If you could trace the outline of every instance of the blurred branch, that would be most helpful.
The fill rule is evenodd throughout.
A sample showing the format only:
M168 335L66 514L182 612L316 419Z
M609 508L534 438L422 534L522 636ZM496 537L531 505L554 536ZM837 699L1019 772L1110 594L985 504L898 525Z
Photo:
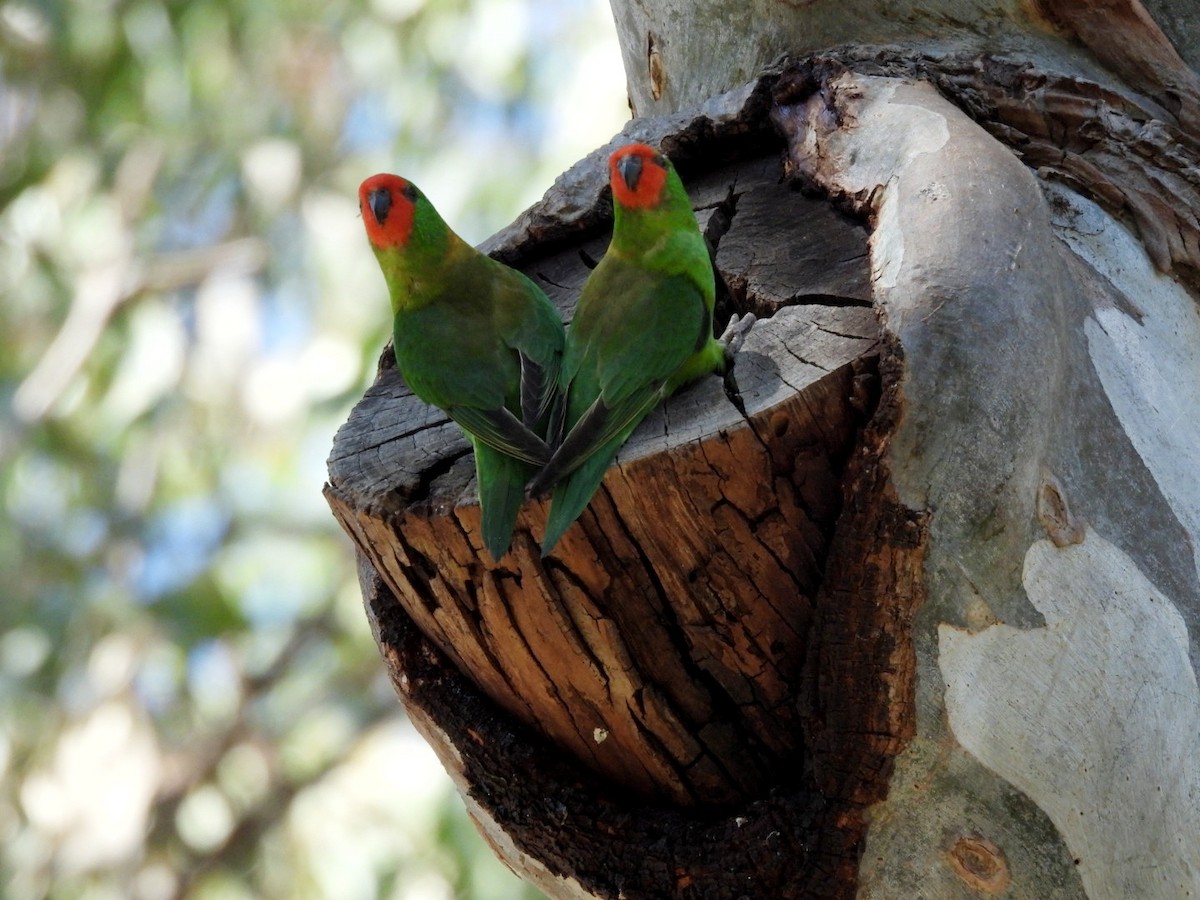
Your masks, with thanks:
M298 780L274 781L268 794L251 813L242 817L217 848L195 859L179 872L179 878L172 899L177 900L189 896L192 889L206 874L226 868L246 868L238 863L240 858L256 853L262 839L287 813L294 798L307 788L320 782L336 765L331 763ZM373 726L384 719L396 715L395 711L379 709L357 729L358 740L369 734Z
M37 364L16 390L13 400L13 409L17 416L27 421L41 420L69 385L96 344L110 318L126 297L121 288L131 259L128 246L123 246L115 257L82 273L78 278L70 309L62 327Z
M200 283L217 271L233 275L252 274L259 271L265 266L268 256L266 243L259 237L245 237L193 250L158 254L143 264L134 292L167 292Z
M38 363L15 392L13 407L17 415L28 422L43 418L71 383L96 345L111 318L122 305L148 292L167 292L200 283L217 271L234 274L251 274L262 269L268 259L265 241L255 237L247 237L193 250L160 254L139 264L132 254L132 240L127 234L120 251L112 258L82 273L78 279L71 307L62 327Z
M253 702L275 688L288 674L306 644L328 637L335 629L333 615L326 613L301 622L269 666L258 675L242 677L239 704L231 723L205 747L186 752L169 783L165 779L155 803L152 833L147 837L146 846L165 846L176 833L176 815L185 797L199 786L212 780L223 758L236 744L256 737L249 722ZM270 784L265 796L252 810L242 817L217 848L201 855L188 853L188 861L178 867L179 881L172 896L184 898L204 874L235 864L239 856L255 850L261 837L285 815L295 795L325 777L334 764L322 766L303 778L292 780L281 778L272 757L270 768ZM360 737L368 733L372 725L396 713L390 708L379 708L356 730ZM264 746L278 749L278 740L268 740ZM346 690L330 685L332 694Z
M239 857L255 853L263 837L287 811L294 796L326 775L327 769L314 773L304 780L288 782L275 782L271 791L254 812L241 818L218 848L196 859L178 872L178 879L171 897L176 900L188 897L194 887L205 875L230 865Z
M113 197L118 203L123 221L117 250L111 257L83 270L76 279L71 306L59 332L14 395L13 410L24 421L37 421L45 416L70 385L97 344L108 322L121 306L148 292L165 292L200 283L216 271L247 274L261 270L267 261L267 248L262 238L248 237L187 251L164 253L140 261L135 255L132 224L141 218L152 195L153 185L166 155L161 142L151 139L132 145L119 162L114 176Z
M259 675L242 677L237 708L228 727L221 731L205 748L188 747L184 753L186 765L176 766L173 778L164 778L156 804L156 830L161 830L167 822L173 822L175 810L186 795L199 785L211 778L221 760L231 748L252 733L248 723L250 706L255 699L271 690L287 673L289 666L296 656L309 641L332 633L332 622L328 613L300 623L285 645L270 665Z

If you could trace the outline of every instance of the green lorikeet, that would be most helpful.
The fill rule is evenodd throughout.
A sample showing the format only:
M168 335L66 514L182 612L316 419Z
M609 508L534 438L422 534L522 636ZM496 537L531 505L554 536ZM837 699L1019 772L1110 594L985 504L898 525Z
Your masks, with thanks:
M608 251L585 282L568 334L560 378L565 400L565 427L569 430L549 462L530 484L531 493L539 494L554 486L542 548L545 556L589 502L619 448L652 409L682 385L705 374L722 371L755 317L735 318L720 340L713 338L714 273L705 241L700 233L687 193L667 157L648 146L634 143L617 150L608 161L614 204L614 231Z
M565 336L561 318L545 294L526 276L476 251L449 228L430 202L413 184L395 175L379 174L366 179L359 188L359 203L367 235L387 282L394 319L394 346L398 369L415 396L444 410L465 431L474 449L484 544L497 561L507 552L527 481L551 454L542 436L555 398Z

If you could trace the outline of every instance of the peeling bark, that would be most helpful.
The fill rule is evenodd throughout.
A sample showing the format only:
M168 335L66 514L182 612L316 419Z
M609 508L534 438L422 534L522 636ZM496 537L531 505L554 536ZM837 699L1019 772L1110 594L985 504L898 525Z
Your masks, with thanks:
M1200 822L1192 814L1198 740L1194 658L1183 624L1200 612L1194 554L1198 501L1192 404L1200 397L1200 329L1194 295L1153 271L1155 237L1147 227L1136 251L1129 233L1079 196L1042 182L929 87L815 66L781 87L778 118L792 136L792 166L806 178L848 203L871 209L874 285L888 328L905 351L905 417L893 440L892 472L903 504L931 511L926 601L914 621L918 654L917 733L898 758L888 799L873 808L858 889L864 896L953 895L963 883L980 890L980 868L964 864L964 839L973 859L1021 896L1182 896L1200 880ZM1108 206L1120 213L1123 193L1140 189L1137 178L1113 178ZM1161 154L1147 152L1146 171L1187 153L1186 144L1166 143ZM1163 797L1161 779L1141 767L1163 765L1172 788ZM1174 208L1186 218L1197 212L1190 195ZM1106 598L1151 596L1149 608ZM1152 344L1173 367L1144 358ZM1145 487L1135 508L1126 497L1135 483ZM1038 173L1057 182L1060 170L1044 166ZM1095 179L1088 191L1100 197L1103 179ZM1158 178L1159 197L1172 182ZM1104 611L1089 625L1094 603ZM1052 539L1038 541L1038 523ZM997 848L986 860L979 845Z

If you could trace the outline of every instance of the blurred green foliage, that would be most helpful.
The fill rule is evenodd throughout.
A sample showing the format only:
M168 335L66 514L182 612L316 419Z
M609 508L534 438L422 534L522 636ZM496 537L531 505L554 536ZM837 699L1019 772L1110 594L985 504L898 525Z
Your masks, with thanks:
M619 55L602 0L38 0L0 3L0 487L5 514L0 520L0 893L9 898L336 897L535 897L495 861L474 833L431 754L402 717L367 629L348 547L319 494L331 437L370 377L389 327L383 282L361 232L354 197L358 181L376 171L398 171L416 180L466 239L479 241L539 196L559 170L612 135L624 116Z

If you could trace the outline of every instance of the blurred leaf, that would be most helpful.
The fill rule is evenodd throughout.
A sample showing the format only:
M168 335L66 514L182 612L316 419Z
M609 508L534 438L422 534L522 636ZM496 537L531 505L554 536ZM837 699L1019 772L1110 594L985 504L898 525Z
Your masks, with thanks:
M222 635L239 631L246 627L246 619L224 591L219 589L211 575L204 574L187 585L185 590L169 592L154 602L151 611L156 622L173 642L185 648Z

